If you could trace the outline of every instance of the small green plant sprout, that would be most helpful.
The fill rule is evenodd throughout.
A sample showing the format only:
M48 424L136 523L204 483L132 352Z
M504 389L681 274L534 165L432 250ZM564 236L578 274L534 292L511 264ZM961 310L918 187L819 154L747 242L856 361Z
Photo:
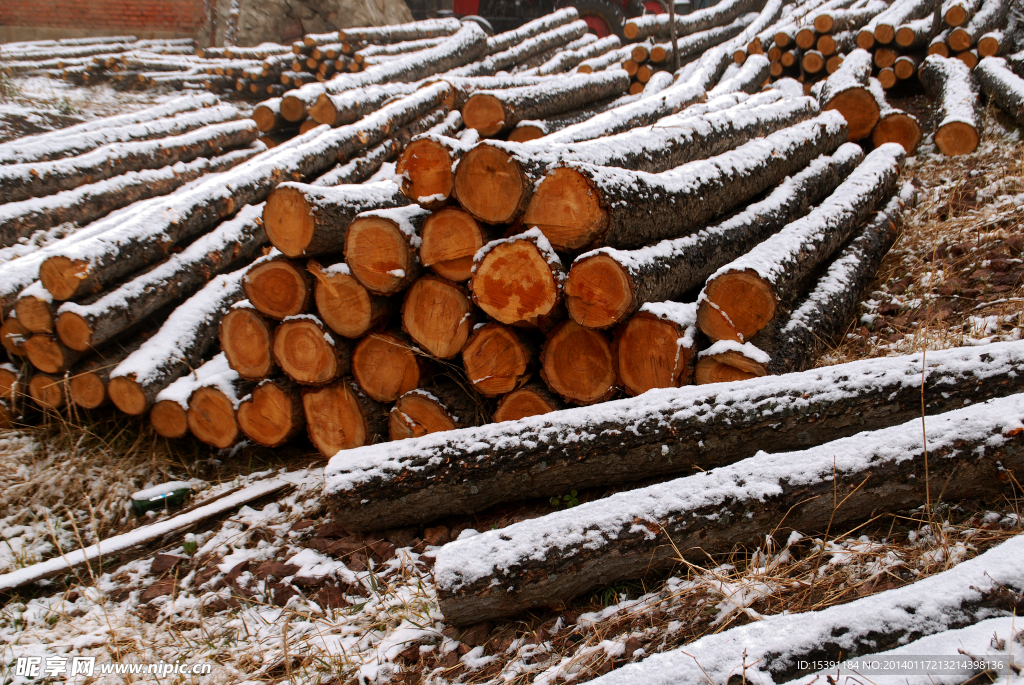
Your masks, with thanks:
M569 494L564 495L560 497L557 496L553 497L549 500L550 504L554 507L564 506L564 508L570 508L578 505L579 503L576 490L572 490Z
M198 544L194 534L192 533L187 533L183 543L183 550L186 555L192 556L198 551Z

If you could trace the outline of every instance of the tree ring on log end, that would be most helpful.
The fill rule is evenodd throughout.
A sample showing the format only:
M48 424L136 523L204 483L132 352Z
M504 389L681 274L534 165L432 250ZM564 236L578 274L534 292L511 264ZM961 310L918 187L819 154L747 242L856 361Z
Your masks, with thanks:
M219 389L211 387L202 387L195 390L189 399L188 426L194 436L205 443L221 449L231 446L238 438L239 430L232 401Z
M360 340L353 351L352 360L353 374L358 384L368 396L379 402L392 402L405 393L419 386L420 382L420 367L415 350L402 340L392 335L382 333L369 335Z
M462 207L478 219L490 224L507 223L516 218L526 193L528 180L517 162L507 152L483 143L468 151L460 160L455 178L455 193Z
M559 300L559 289L550 266L535 244L528 240L515 240L499 244L489 251L478 264L470 285L475 301L489 316L502 323L509 324L525 323L536 324L553 311Z
M880 119L872 134L872 141L876 148L886 143L900 143L909 155L913 154L921 140L921 126L915 118L905 113L894 113Z
M457 426L442 406L428 395L414 390L402 396L389 413L389 432L391 440L399 440L416 437L447 430L454 430Z
M8 316L0 326L0 342L11 357L22 357L26 355L24 348L24 343L28 337L28 332L14 316Z
M281 319L303 313L306 309L308 298L308 284L302 269L297 265L284 259L274 259L254 266L244 275L243 284L245 293L251 304L260 312L272 318Z
M178 439L183 437L189 432L188 412L178 402L171 400L163 400L154 404L150 414L150 422L156 432L163 437L171 439Z
M498 133L506 127L505 110L500 100L493 95L486 93L475 93L469 97L462 109L463 122L466 128L477 130L481 136L489 137Z
M261 379L270 374L274 366L271 354L271 332L257 313L245 308L237 308L228 312L221 322L220 333L221 346L232 369L238 372L243 379Z
M944 16L945 23L952 27L959 27L966 23L969 15L966 9L962 6L958 4L953 4L947 11Z
M398 291L406 282L406 276L414 266L412 262L413 254L404 235L394 222L380 217L371 216L354 219L349 226L346 234L344 252L348 266L358 281L370 291L379 294L388 294Z
M252 401L242 402L237 411L237 419L240 428L247 437L262 445L275 446L280 444L295 431L292 396L273 383L263 383L252 391Z
M106 385L101 377L96 372L83 372L69 378L69 393L71 401L76 405L85 409L95 409L103 404L107 396Z
M39 277L46 290L57 300L68 300L76 294L80 284L88 272L88 264L83 261L72 260L63 256L54 256L43 261L39 269Z
M473 332L462 352L463 365L474 390L487 397L495 397L512 391L524 382L528 376L531 359L529 351L524 347L516 333L499 324L488 323Z
M519 124L508 136L508 141L513 142L527 142L541 138L545 135L544 131L538 126L533 124Z
M322 329L314 322L307 320L295 320L282 323L275 332L273 343L273 354L278 364L288 376L300 383L314 385L329 382L337 376L338 362L334 348L328 341Z
M580 326L572 321L566 321L556 327L546 341L541 356L541 376L551 390L567 400L583 405L592 404L609 398L614 392L617 380L615 369L616 364L609 341L604 333Z
M317 279L314 290L316 305L321 319L330 329L347 338L358 338L367 332L373 323L373 304L370 294L355 278L348 274L336 273L321 275L314 273Z
M501 399L494 413L493 418L495 422L509 421L554 412L558 407L553 406L537 392L531 388L527 387L512 392Z
M676 324L648 315L641 314L630 319L619 334L617 354L617 371L622 384L628 395L635 396L652 389L678 387L689 382L689 359L693 351L680 346L681 332Z
M869 136L879 118L880 108L873 95L865 88L850 88L839 93L825 105L824 110L838 110L847 122L849 129L848 140L857 141Z
M19 298L14 307L18 321L30 332L35 333L52 334L54 330L54 322L50 303L38 297L30 296Z
M758 332L763 329L774 316L777 304L774 292L762 279L752 272L728 272L714 278L707 283L705 290L706 300L701 303L698 309L697 322L701 330L713 340L732 340L740 342L747 342Z
M57 333L61 341L68 347L74 350L82 352L88 351L91 346L92 330L87 321L80 315L71 311L65 311L58 316L56 326Z
M737 352L729 351L715 355L703 357L697 362L694 376L696 385L751 379L766 376L766 370L762 365Z
M25 350L31 363L42 372L55 374L65 372L65 357L60 343L52 337L37 334L29 338L25 344Z
M360 405L352 390L344 383L336 383L315 390L303 389L302 400L309 437L323 456L332 456L339 451L363 446L367 442L368 426Z
M407 292L402 307L403 328L417 343L433 356L443 359L454 357L463 349L471 331L472 303L460 287L436 277L424 276L413 283Z
M64 405L65 401L63 386L62 381L43 374L36 374L29 382L29 394L33 401L39 406L44 409L57 409Z
M934 136L935 145L947 156L955 156L969 154L975 151L979 143L979 136L975 127L967 122L953 121L939 127Z
M877 42L886 45L892 43L895 38L896 30L894 26L882 23L875 26L873 33L874 38Z
M419 255L422 266L430 268L441 277L457 282L465 281L470 278L475 254L486 242L484 235L475 219L467 212L459 208L447 207L436 211L426 219L421 229L421 244L419 250Z
M112 401L118 409L129 415L142 415L148 407L148 401L143 390L132 378L122 376L111 379L108 385L108 392Z
M579 324L591 328L607 328L619 322L633 309L634 301L632 281L627 271L607 254L598 254L574 263L568 275L564 289L568 312L571 318Z
M606 230L608 223L607 212L601 207L598 194L587 178L576 170L566 167L558 167L546 176L538 186L531 199L523 216L523 224L529 227L538 226L556 250L576 250L590 245Z
M446 147L442 144L428 138L411 142L406 148L399 160L396 171L402 179L402 191L410 199L429 208L436 203L443 203L452 193L454 182L451 157Z
M280 111L282 116L289 121L294 123L298 123L305 117L306 111L305 105L300 98L293 96L285 96L280 105Z
M282 187L274 190L267 199L263 214L264 224L270 242L287 256L299 257L303 255L314 234L314 221L312 211L302 192L296 188Z

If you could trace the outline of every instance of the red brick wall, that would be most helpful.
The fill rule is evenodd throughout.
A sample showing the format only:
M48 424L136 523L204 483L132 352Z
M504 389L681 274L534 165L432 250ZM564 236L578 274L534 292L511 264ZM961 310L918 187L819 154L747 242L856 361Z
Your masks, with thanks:
M50 28L115 30L129 32L153 31L183 33L196 33L204 24L204 0L0 0L0 26L46 27Z

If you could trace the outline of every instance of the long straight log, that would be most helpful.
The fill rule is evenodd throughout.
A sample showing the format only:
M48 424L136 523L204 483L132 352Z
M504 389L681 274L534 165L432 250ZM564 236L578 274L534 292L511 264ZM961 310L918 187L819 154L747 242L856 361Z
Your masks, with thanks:
M677 36L686 36L727 24L742 14L758 9L758 3L747 0L725 0L716 5L687 14L675 16L675 30ZM626 21L623 30L626 40L637 42L651 37L661 40L669 39L670 33L669 14L649 14Z
M431 19L387 26L376 26L342 29L337 32L337 40L344 41L383 44L392 44L406 41L428 39L452 35L460 29L461 25L458 19L450 18Z
M895 0L887 10L877 15L860 30L857 40L857 45L862 49L869 50L873 48L876 42L885 45L892 43L895 38L896 28L910 21L924 17L932 13L934 8L934 0Z
M218 335L221 349L226 356L229 365L244 379L258 380L269 376L276 367L271 349L274 330L276 323L261 315L247 299L238 302L228 311L220 322Z
M978 85L968 66L958 59L945 58L929 54L919 72L920 80L937 104L938 123L934 136L935 145L945 154L951 156L968 154L976 150L980 140L981 123L978 112Z
M831 156L823 156L811 162L807 168L782 182L771 194L718 224L701 230L691 236L662 242L632 251L603 248L580 255L573 263L564 287L569 315L581 326L607 328L624 320L646 303L677 300L702 283L721 266L745 254L789 223L801 217L838 187L863 159L863 154L856 144L844 144Z
M964 25L974 14L981 3L981 0L945 0L941 6L941 14L942 18L947 25L951 27L959 27Z
M610 35L572 50L568 49L559 52L535 69L536 73L541 76L564 73L575 67L585 60L600 56L618 48L622 45L617 35Z
M678 563L678 550L695 559L729 551L759 531L823 530L830 525L845 528L870 518L880 506L888 510L917 507L930 488L945 500L999 493L1006 487L999 476L1002 472L1024 473L1024 435L1017 431L1024 416L1024 396L1017 395L934 416L922 437L920 420L800 451L758 455L728 466L627 493L448 544L438 555L435 565L440 608L449 622L463 624L507 616L540 605L567 601L591 589Z
M410 83L389 83L358 88L331 95L323 92L309 109L309 116L318 123L334 127L354 122L377 109L386 101L396 96L408 95L416 90L419 85Z
M563 8L539 18L526 23L516 29L498 34L487 39L487 54L492 55L507 50L512 47L540 34L570 23L579 19L579 13L574 7Z
M811 21L816 31L825 34L838 33L858 29L889 7L886 3L876 0L871 0L860 8L836 9L826 10L816 13Z
M589 28L586 22L578 19L569 23L536 35L501 52L491 54L481 60L451 70L447 75L460 77L493 75L501 71L508 70L517 65L542 55L553 49L558 49L586 34Z
M1016 75L1007 65L1006 60L998 57L986 57L980 61L974 72L982 89L992 101L1020 124L1024 124L1024 79Z
M922 49L929 45L933 37L938 33L939 29L935 22L933 17L924 17L898 26L895 37L895 42L903 51L910 51Z

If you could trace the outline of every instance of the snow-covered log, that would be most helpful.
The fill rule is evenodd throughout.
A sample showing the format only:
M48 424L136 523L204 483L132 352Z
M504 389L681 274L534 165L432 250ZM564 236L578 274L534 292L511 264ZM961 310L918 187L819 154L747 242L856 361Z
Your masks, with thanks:
M922 137L922 132L920 123L915 116L893 107L887 102L882 85L878 79L872 78L869 81L869 89L879 106L879 119L872 133L872 142L877 147L887 143L897 143L903 146L908 155L913 155Z
M977 10L981 4L981 0L943 0L941 7L941 15L946 24L951 27L960 27L967 23Z
M1012 39L1001 30L993 30L982 35L977 42L977 49L981 57L1000 56L1010 51L1009 46L1013 44ZM1013 57L1022 58L1018 55L1011 55L1008 60L1013 63Z
M501 33L487 39L487 54L492 55L505 51L533 37L571 23L579 19L579 13L574 7L560 9L537 19L527 22L517 29Z
M215 368L208 371L205 378L192 389L188 397L187 423L190 433L202 442L215 448L224 449L233 445L243 437L237 420L236 413L241 398L249 394L255 386L255 382L243 380L227 364L223 354L218 354L211 361L203 365L214 364ZM203 367L195 372L198 377Z
M312 294L312 277L303 262L286 258L278 249L274 249L252 262L243 281L243 291L248 302L261 314L277 321L309 311Z
M483 59L452 70L443 76L449 75L458 77L494 75L501 71L506 71L519 64L580 38L588 32L588 25L581 19L533 36L501 52L490 54Z
M407 41L420 40L453 35L460 29L462 25L458 19L450 18L431 19L387 26L377 26L342 29L337 32L337 40L343 41L380 44L392 44Z
M835 190L863 159L863 154L856 144L844 144L831 156L823 156L811 162L805 169L785 180L763 200L752 204L719 224L703 229L692 235L629 251L603 248L582 255L573 262L564 288L569 315L580 325L605 329L624 320L646 303L677 300L702 283L721 266L745 254L784 226L802 216Z
M1007 65L1006 60L996 57L987 57L980 61L974 72L982 89L991 100L1020 124L1024 124L1024 80L1012 71Z
M888 144L872 151L857 168L829 197L806 216L791 223L741 257L719 268L708 280L698 299L698 326L712 341L725 340L747 342L768 325L786 304L799 296L801 287L823 261L829 258L884 200L892 196L906 153L901 145Z
M764 83L769 80L770 70L770 60L763 55L754 55L747 59L737 72L729 78L723 78L721 82L709 91L707 95L709 99L734 92L755 93L760 91Z
M473 513L505 502L673 474L692 473L695 465L707 470L754 455L759 450L774 452L798 449L916 419L920 436L923 376L925 409L929 415L1021 391L1024 386L1024 342L990 344L981 348L959 348L900 357L871 359L725 386L703 386L654 390L638 398L417 439L396 444L374 446L333 459L327 466L325 493L338 520L350 530L380 529L435 520L454 513Z
M156 432L163 437L173 439L182 438L189 433L188 413L188 400L193 391L209 383L215 385L223 379L229 384L238 378L238 374L230 368L222 352L176 380L158 394L149 415L150 423Z
M215 277L206 286L175 309L156 333L111 372L108 392L113 403L122 411L131 415L142 415L150 408L157 394L181 376L200 365L203 358L216 341L219 323L234 303L242 298L241 281L247 269L243 269Z
M936 24L934 16L917 19L901 25L897 28L895 36L895 44L904 51L917 51L928 46L941 27Z
M140 347L156 330L155 326L147 325L124 341L113 341L74 366L67 374L67 387L68 401L84 409L95 409L104 405L109 399L107 388L111 371L129 355Z
M876 16L888 8L888 4L879 0L870 0L858 8L833 9L823 10L815 13L811 21L816 31L823 34L830 34L859 29Z
M735 37L750 25L758 16L758 12L749 12L734 19L731 23L686 35L679 36L676 43L681 63L688 58L702 53L708 49ZM671 41L655 44L650 50L650 60L656 63L662 63L671 58L673 49Z
M366 58L378 56L390 56L408 53L434 47L443 41L450 33L443 36L433 37L383 44L377 43L361 48L353 53L352 60L358 64L362 64ZM327 57L334 57L328 53Z
M226 149L248 145L258 138L258 129L250 119L209 125L190 132L157 140L108 144L77 157L52 161L5 165L0 168L0 189L5 201L10 202L51 194L133 171L158 168L181 161L213 156Z
M332 95L323 92L309 109L309 116L318 123L336 126L352 123L380 108L383 103L397 96L407 95L418 89L418 84L408 83L388 83L381 85L373 85L345 91Z
M542 76L564 73L575 67L586 60L601 56L622 46L617 35L609 35L584 46L571 50L566 49L558 52L552 57L537 68L535 74Z
M870 518L877 509L915 509L929 492L941 492L944 500L1000 494L1006 487L999 476L1003 471L1024 472L1023 395L1016 395L931 417L922 436L920 420L798 451L758 455L731 465L611 497L451 543L438 553L434 568L440 608L447 622L461 625L512 615L538 606L567 601L593 589L678 563L680 553L696 560L735 549L736 545L773 530L783 537L791 531L823 530L831 526L847 527Z
M980 38L989 31L998 30L1004 26L1009 4L1006 0L984 0L979 8L966 25L955 28L950 33L948 41L951 49L959 52L979 45Z
M945 154L951 156L969 154L976 149L980 141L981 122L978 111L978 85L968 66L960 60L953 58L944 58L937 55L928 55L918 74L922 84L936 102L938 123L934 136L935 145Z
M416 205L385 209L377 209L363 212L354 217L345 231L344 249L345 261L354 277L371 293L377 295L389 295L406 289L420 274L422 269L418 256L418 249L422 241L420 236L422 227L430 212Z
M895 40L895 33L898 27L911 21L930 15L934 10L934 0L895 0L888 9L877 15L861 28L858 33L857 42L858 47L865 50L869 50L873 48L876 42L886 46Z
M675 32L677 36L686 36L725 25L744 13L759 10L759 3L748 0L724 0L718 4L687 14L675 14ZM669 15L665 13L659 14L648 14L628 20L622 29L627 41L636 42L649 38L664 40L669 39L670 31Z
M846 120L849 126L849 140L854 141L861 140L870 134L878 120L878 106L873 96L868 89L868 81L872 72L872 54L866 50L858 49L848 54L837 71L831 74L821 87L818 98L824 110L838 110Z

